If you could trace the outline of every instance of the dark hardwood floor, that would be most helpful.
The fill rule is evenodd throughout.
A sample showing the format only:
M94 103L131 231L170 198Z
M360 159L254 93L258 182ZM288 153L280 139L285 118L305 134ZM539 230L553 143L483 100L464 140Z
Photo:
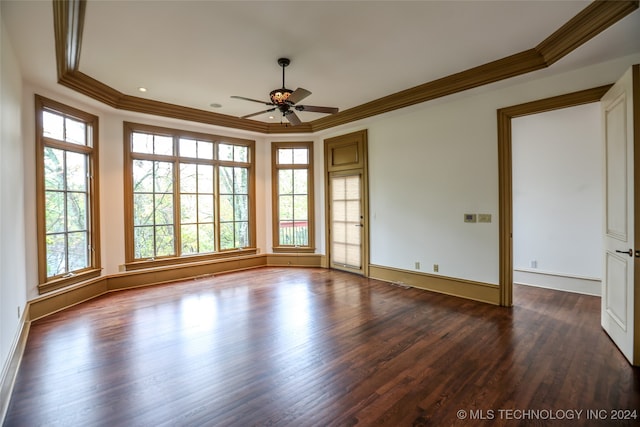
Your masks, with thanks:
M508 425L638 425L640 418L612 421L615 415L630 417L640 406L640 371L630 366L599 326L600 298L527 287L515 286L515 308L508 309L414 289L403 288L341 272L319 269L266 268L105 295L33 323L4 426L240 426L263 425L319 426L380 425L389 426Z

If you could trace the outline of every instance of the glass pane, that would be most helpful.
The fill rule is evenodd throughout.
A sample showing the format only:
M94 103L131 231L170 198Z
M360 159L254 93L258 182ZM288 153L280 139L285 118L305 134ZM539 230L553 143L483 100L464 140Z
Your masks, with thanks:
M167 256L174 255L174 245L173 230L173 226L155 226L156 238L156 256Z
M234 174L235 194L248 194L248 168L234 168Z
M137 133L133 133L132 138L132 152L152 154L153 152L153 135L149 134Z
M244 146L235 146L234 149L234 161L239 162L248 162L248 148Z
M201 224L198 226L199 236L199 253L213 252L215 250L214 241L214 227L213 223L209 224Z
M88 229L87 224L87 198L86 193L71 192L67 194L67 231L85 231Z
M46 191L45 196L45 211L46 233L56 233L65 231L65 221L64 192Z
M162 155L173 155L173 138L168 136L164 136L154 135L154 153Z
M181 212L181 223L197 223L197 195L186 195L182 194L181 197L181 204L180 208Z
M72 191L87 191L87 163L88 155L77 153L67 151L66 156L66 168L67 190Z
M154 211L153 194L134 194L134 226L153 225L154 217Z
M45 147L44 151L45 185L45 189L58 190L64 190L64 153L62 150Z
M236 233L235 236L236 243L236 247L241 248L247 247L249 243L248 234L248 222L240 222L235 224L235 229Z
M59 140L64 140L64 133L63 116L46 111L43 111L43 136Z
M219 190L221 194L233 194L233 167L219 167L219 174L220 186Z
M69 255L69 271L73 271L83 269L89 267L89 255L87 233L85 232L76 232L74 233L69 233L68 237Z
M66 136L66 141L70 143L81 145L86 145L86 124L83 122L75 120L70 118L65 118Z
M66 273L66 253L65 234L46 235L46 248L47 270L47 277L55 276Z
M288 148L281 148L277 150L277 163L280 164L293 164L293 150Z
M308 187L307 183L308 179L308 169L297 169L293 171L294 193L299 194L308 194Z
M361 267L361 253L360 246L356 245L346 245L345 250L346 248L346 265L353 266L359 268Z
M220 223L220 249L224 250L225 249L230 249L235 248L234 241L234 230L233 223Z
M233 159L233 147L232 145L224 144L219 144L218 147L218 159L221 160L225 160L232 161Z
M198 252L198 246L197 235L198 229L196 224L191 224L187 225L181 225L181 240L182 248L181 250L183 255L194 254Z
M198 149L197 154L198 158L203 159L213 159L213 153L214 145L212 142L202 141L198 141Z
M345 181L345 198L355 200L360 200L360 176L354 176L352 177L347 177Z
M234 197L235 207L234 205L235 214L235 221L248 221L248 196L244 195L239 195Z
M137 259L143 259L150 258L154 257L154 236L153 227L134 227L134 257Z
M357 225L349 223L345 225L346 233L346 241L351 244L354 244L359 245L361 240L360 235L361 237L361 228L356 226Z
M293 150L293 163L296 164L308 164L309 160L308 159L308 149L306 148L296 148L294 149Z
M197 142L194 140L181 138L179 141L179 147L180 151L179 153L181 157L186 157L197 158Z
M173 194L155 194L155 225L173 224Z
M344 221L347 219L346 216L346 202L342 201L333 201L332 215L332 219L335 221Z
M279 224L279 245L294 245L294 232L293 223L290 221L281 221Z
M153 162L144 160L133 160L133 192L153 192Z
M279 220L293 220L293 196L285 195L279 197Z
M294 244L300 246L309 246L308 239L308 223L305 221L296 221L294 229L295 235L295 239Z
M346 201L346 207L345 212L346 220L352 222L360 222L360 201Z
M293 170L289 169L279 169L278 172L278 188L279 194L283 195L287 195L292 194L293 190Z
M171 193L173 190L173 164L168 162L154 162L155 174L154 172L155 178L154 183L155 181L154 191L158 193Z
M197 166L194 164L180 163L180 191L184 193L197 193L197 183L196 179L197 175Z
M222 195L219 197L220 203L220 221L234 221L234 214L233 195Z
M214 216L214 195L198 195L198 222L213 222Z
M293 208L294 212L294 218L297 222L297 220L308 220L308 200L307 196L301 195L295 195L294 198L294 204Z
M346 242L347 237L346 234L347 234L346 229L346 223L337 222L333 223L333 227L332 231L333 237L334 242L342 242L342 243Z
M214 194L213 166L208 165L198 165L198 193L205 193Z
M345 180L342 178L335 178L331 180L332 196L332 200L344 200L346 196L345 184Z

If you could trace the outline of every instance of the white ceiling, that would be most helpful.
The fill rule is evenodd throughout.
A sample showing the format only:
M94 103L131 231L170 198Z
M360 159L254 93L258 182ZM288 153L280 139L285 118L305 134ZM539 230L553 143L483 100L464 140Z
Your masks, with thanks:
M267 101L269 91L280 87L282 75L276 58L289 57L292 63L286 70L286 86L292 90L302 86L313 93L302 104L337 107L344 110L390 94L534 47L588 5L588 1L187 1L125 1L89 0L87 4L79 70L123 93L234 116L246 115L267 108L259 104L230 98L233 94ZM2 17L26 80L39 86L56 87L52 1L20 1L2 0ZM640 12L637 10L545 71L558 72L629 54L640 52ZM298 114L303 121L311 121L324 115L306 112ZM265 113L252 119L278 123L282 118L269 119ZM138 92L140 85L149 89L145 94ZM211 103L223 104L221 108L210 108Z

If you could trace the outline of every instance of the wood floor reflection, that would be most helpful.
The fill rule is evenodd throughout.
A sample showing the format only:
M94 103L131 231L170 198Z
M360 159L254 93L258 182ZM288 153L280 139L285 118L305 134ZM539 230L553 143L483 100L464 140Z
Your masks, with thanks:
M506 419L508 409L550 411L640 409L640 372L629 365L599 326L600 298L527 287L515 287L515 308L508 309L414 289L407 289L345 273L322 269L266 268L110 294L33 322L4 426L158 426L167 425L214 426L289 425L293 426L532 425L566 425L566 421ZM593 425L584 412L570 425ZM614 425L637 425L638 420L627 420Z

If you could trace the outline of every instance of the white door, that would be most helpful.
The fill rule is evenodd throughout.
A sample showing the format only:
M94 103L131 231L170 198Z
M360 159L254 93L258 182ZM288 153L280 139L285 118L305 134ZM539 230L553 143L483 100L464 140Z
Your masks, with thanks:
M637 259L635 240L635 195L640 189L634 186L634 142L640 135L634 135L634 119L638 119L633 103L634 85L637 93L638 87L639 66L635 65L609 90L601 100L604 135L605 172L604 253L604 264L602 286L601 325L631 364L640 365L640 355L637 349L638 344L636 327L640 328L636 323L636 308L633 300L637 290L634 265Z
M329 183L331 196L330 203L330 267L338 269L363 274L363 240L364 220L362 202L362 178L360 173L346 174L331 174Z

